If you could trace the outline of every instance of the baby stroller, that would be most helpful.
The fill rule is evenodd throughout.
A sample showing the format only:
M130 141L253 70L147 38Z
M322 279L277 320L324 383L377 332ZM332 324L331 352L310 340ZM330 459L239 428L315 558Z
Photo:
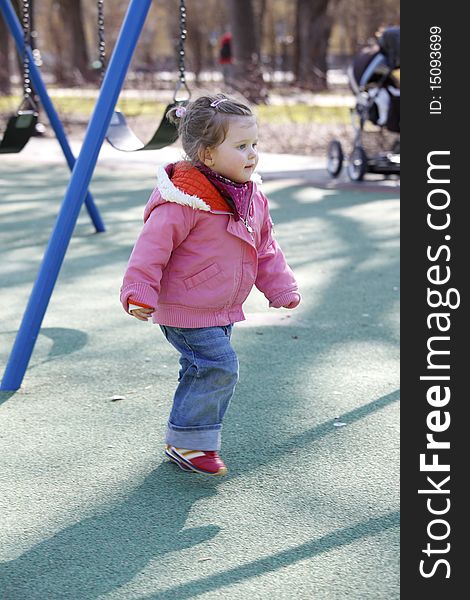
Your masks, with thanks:
M375 173L387 175L400 173L400 84L392 72L400 68L400 27L391 27L384 30L378 39L378 44L365 49L355 57L348 71L349 84L356 98L356 104L352 112L352 122L355 134L352 151L348 158L347 171L351 181L361 181L366 173ZM382 151L368 155L363 144L364 127L367 121L378 127L378 131L383 135L384 130L396 135L388 151ZM337 177L341 172L344 156L341 144L337 139L329 143L327 154L327 170L332 177Z

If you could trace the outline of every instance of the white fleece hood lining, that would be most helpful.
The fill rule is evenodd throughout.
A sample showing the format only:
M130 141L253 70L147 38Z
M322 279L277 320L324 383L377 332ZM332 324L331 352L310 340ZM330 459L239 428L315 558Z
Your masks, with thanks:
M165 169L166 165L158 167L157 174L157 187L163 199L169 202L173 202L181 205L188 206L196 210L211 211L211 207L198 196L188 194L176 187L170 179ZM252 173L251 180L257 184L261 184L261 176L257 173Z
M188 206L196 210L210 211L211 207L205 202L197 196L188 194L177 188L169 178L164 166L159 166L157 173L157 187L163 199L169 202L173 202L181 205Z

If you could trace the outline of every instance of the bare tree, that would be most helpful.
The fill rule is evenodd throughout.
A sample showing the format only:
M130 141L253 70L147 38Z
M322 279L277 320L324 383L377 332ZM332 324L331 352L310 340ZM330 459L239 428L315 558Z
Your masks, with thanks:
M204 6L197 0L193 0L189 7L187 15L187 28L188 32L187 41L188 53L190 57L192 69L194 72L196 85L198 85L201 71L203 67L204 57L206 49L204 42L206 35L204 19L203 21L199 16L204 13Z
M232 51L234 55L235 87L254 102L261 102L267 97L262 71L265 66L293 70L299 85L308 89L323 89L326 85L326 57L328 46L337 54L352 55L373 35L379 25L399 24L399 3L395 0L275 0L187 0L187 24L188 34L186 46L187 66L198 77L201 70L217 66L218 40L229 29L232 34ZM89 62L98 58L97 25L97 0L34 0L38 34L38 46L44 61L43 72L52 71L60 83L72 85L93 79L94 72L89 66ZM174 70L177 77L178 1L153 3L141 37L135 51L132 68L145 70L152 75L157 69ZM109 60L125 13L129 5L129 0L105 0L106 53ZM0 94L8 91L11 73L19 61L10 35L0 26ZM166 85L159 78L152 85ZM22 0L11 0L16 7ZM136 79L128 78L132 85L136 85ZM330 40L330 29L334 26L333 35ZM141 83L151 86L147 79Z
M82 0L53 0L52 8L56 18L51 19L52 39L55 46L57 62L56 71L56 78L64 84L74 85L87 81L95 80L95 75L90 68L90 64L85 35L82 14Z
M254 103L262 103L267 101L267 93L260 64L259 41L255 24L253 8L251 0L231 0L228 4L233 37L234 75L233 86L246 96L248 100Z
M254 19L256 30L256 34L258 42L259 52L261 56L261 49L262 41L264 37L265 22L265 18L269 13L272 17L272 7L268 4L268 0L255 0L253 8L254 8Z
M395 0L380 0L380 4L375 0L334 0L338 3L335 9L335 22L341 35L341 45L351 55L356 53L373 38L374 35L380 27L392 25L399 25L400 21L400 4Z
M54 59L51 66L54 77L57 83L68 85L72 82L68 74L68 67L66 59L66 41L61 20L61 16L58 3L52 0L50 16L48 23L49 32L49 48Z
M0 95L9 95L11 92L11 86L10 79L11 75L9 58L10 44L10 35L5 22L0 13Z
M10 37L10 33L1 15L0 18L0 72L4 72L3 76L5 80L8 78L8 82L5 81L5 85L11 90L11 77L12 75L10 57L11 50L14 50L14 64L18 66L18 71L21 75L23 71L22 63L23 59L17 51L13 38ZM12 5L21 24L22 22L20 0L12 0ZM5 52L5 61L3 58L2 53ZM3 92L7 94L12 92ZM4 31L1 30L3 25ZM10 45L10 38L12 42Z
M297 0L296 31L295 74L298 86L315 91L327 89L327 57L328 43L332 26L332 19L328 12L329 0Z

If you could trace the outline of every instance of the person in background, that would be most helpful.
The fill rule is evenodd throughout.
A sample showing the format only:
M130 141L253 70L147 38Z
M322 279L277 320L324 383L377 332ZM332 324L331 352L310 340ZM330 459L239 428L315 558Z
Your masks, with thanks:
M225 85L230 87L233 77L233 65L232 42L232 35L230 32L226 32L221 36L219 44L219 63L221 67Z

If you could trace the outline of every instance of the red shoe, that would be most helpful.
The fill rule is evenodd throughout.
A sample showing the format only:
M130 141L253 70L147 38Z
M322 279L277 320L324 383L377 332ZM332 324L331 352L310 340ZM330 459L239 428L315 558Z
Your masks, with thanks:
M229 471L216 451L202 451L178 448L167 444L165 452L170 459L177 463L184 470L189 470L203 474L214 476L224 476Z

